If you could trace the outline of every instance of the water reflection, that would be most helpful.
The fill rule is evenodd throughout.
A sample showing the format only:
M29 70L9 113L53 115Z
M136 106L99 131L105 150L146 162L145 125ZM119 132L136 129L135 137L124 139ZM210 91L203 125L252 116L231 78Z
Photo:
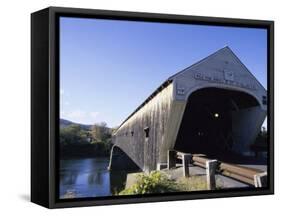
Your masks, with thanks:
M91 159L81 159L61 160L60 165L60 198L71 198L105 196L111 196L110 177L108 169L107 171L108 162L109 162L107 158L95 158Z

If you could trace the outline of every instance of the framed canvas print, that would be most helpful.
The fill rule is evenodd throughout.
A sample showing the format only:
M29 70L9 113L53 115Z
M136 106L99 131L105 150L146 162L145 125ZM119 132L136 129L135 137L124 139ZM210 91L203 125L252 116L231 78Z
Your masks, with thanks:
M179 200L273 194L273 160L273 97L274 21L188 16L99 10L51 7L31 14L31 96L32 100L31 109L32 138L31 147L31 202L50 208Z

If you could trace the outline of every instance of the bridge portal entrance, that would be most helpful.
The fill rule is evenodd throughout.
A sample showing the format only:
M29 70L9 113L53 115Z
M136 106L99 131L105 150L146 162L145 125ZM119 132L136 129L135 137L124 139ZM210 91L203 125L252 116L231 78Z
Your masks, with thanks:
M245 151L245 146L243 146L243 139L246 139L247 127L256 115L250 114L259 109L259 104L256 99L252 96L243 92L216 88L203 88L194 92L189 96L177 137L175 149L180 151L192 153L203 153L207 155L212 155L218 157L221 155L232 152L240 152Z

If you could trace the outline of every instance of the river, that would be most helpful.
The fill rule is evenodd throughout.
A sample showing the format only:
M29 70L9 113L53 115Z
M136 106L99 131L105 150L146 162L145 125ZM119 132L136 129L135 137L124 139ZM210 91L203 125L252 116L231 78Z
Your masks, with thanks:
M73 159L61 160L60 165L60 198L74 198L93 197L110 196L115 193L113 187L121 187L124 182L124 178L117 180L118 185L112 186L113 182L110 181L112 173L110 173L107 169L109 162L109 158L87 158L85 159ZM115 179L119 176L121 175L114 175Z

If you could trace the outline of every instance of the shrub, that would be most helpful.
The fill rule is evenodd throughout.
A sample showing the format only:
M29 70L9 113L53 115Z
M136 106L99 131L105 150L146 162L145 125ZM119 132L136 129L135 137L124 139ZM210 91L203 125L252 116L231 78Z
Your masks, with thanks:
M140 174L137 176L137 180L135 184L128 188L120 192L119 195L132 195L137 194L158 193L177 192L190 191L207 190L206 178L201 176L182 177L175 181L176 180L169 179L165 173L158 171L154 171L149 174ZM221 189L222 185L217 178L217 189Z
M158 171L154 171L149 174L139 174L137 177L137 181L135 184L119 193L121 195L143 194L152 193L159 193L174 192L179 191L178 187L175 181L169 179L165 174Z

